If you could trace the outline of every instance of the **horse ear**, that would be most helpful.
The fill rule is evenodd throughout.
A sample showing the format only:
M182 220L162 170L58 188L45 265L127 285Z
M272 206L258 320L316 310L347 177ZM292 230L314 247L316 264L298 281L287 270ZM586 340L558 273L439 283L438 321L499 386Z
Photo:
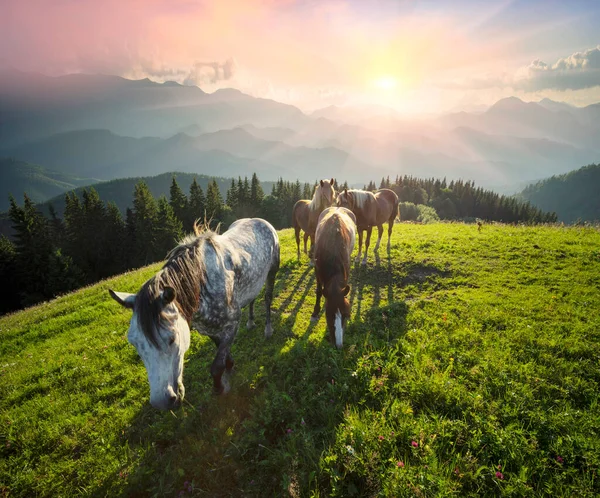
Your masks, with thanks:
M161 296L162 300L163 306L165 306L169 304L175 299L176 293L174 288L166 286L164 289Z
M330 183L333 187L333 184L334 186L335 180L332 176Z
M347 195L348 193L348 189L346 188L344 188L344 194Z
M345 285L347 286L343 289L342 294L343 292L343 296L347 296L350 291L350 287L349 285Z
M322 188L324 184L323 180L320 180L320 185Z
M136 295L134 294L119 292L114 291L111 289L109 289L109 293L112 298L124 307L129 309L133 309L135 301Z

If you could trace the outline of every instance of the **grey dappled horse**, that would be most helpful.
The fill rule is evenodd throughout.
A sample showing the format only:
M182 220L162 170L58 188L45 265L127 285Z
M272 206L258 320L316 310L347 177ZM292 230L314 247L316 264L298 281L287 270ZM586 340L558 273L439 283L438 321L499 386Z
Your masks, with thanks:
M158 409L168 409L178 406L184 397L183 372L183 359L190 343L190 327L195 327L200 333L210 336L217 346L217 353L210 369L216 394L229 391L228 375L234 364L230 349L239 327L242 308L249 304L248 329L254 326L254 301L266 282L265 297L266 315L265 338L272 335L271 310L274 282L280 261L280 250L278 236L274 228L264 219L237 219L222 236L209 230L201 231L195 226L195 235L187 236L168 256L168 260L160 271L143 285L136 295L109 290L111 296L122 305L133 310L128 333L128 341L135 346L147 370L150 387L150 403Z

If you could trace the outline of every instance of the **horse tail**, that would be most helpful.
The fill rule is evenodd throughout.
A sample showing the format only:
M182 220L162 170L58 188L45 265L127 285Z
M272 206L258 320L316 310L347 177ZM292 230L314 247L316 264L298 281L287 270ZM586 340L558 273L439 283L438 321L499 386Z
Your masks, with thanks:
M390 190L390 191L393 195L394 199L393 202L393 206L392 213L391 213L389 221L393 223L396 219L401 222L400 214L399 203L399 198L398 196L394 191Z

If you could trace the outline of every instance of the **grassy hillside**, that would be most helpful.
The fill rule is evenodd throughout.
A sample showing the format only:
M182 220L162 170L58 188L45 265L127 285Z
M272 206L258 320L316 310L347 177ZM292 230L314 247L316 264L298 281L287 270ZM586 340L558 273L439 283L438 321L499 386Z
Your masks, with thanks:
M40 166L10 158L0 158L0 211L6 211L9 206L9 195L12 194L21 204L24 191L34 202L39 203L80 186L96 183L94 179L74 177L52 171Z
M600 190L600 164L592 164L566 174L547 178L525 188L518 196L522 200L528 201L545 211L556 212L560 221L571 223L578 221L600 221L600 198L597 194Z
M263 339L264 311L258 306L258 330L248 331L242 326L232 352L237 362L232 391L225 397L213 397L208 369L214 354L213 344L194 333L185 368L186 401L181 409L164 413L151 409L145 368L125 336L131 314L109 299L107 288L133 292L159 268L159 264L121 276L28 310L0 319L0 494L12 496L491 496L597 496L600 492L600 316L600 232L591 228L483 226L455 224L396 225L391 254L352 270L352 316L342 352L326 343L324 317L316 325L309 322L315 295L313 270L296 259L292 231L281 231L282 267L276 283L274 337Z

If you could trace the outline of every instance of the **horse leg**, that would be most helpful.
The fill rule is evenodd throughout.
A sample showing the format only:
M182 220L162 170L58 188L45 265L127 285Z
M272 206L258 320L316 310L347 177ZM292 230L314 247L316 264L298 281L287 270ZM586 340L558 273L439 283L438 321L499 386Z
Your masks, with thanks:
M297 255L298 261L300 258L300 227L295 227L295 237L297 245ZM306 251L306 241L305 243L305 253Z
M306 255L308 254L307 247L307 242L309 238L309 234L306 232L305 232L303 237L304 247L304 254ZM311 242L311 248L312 246L312 240Z
M391 237L393 228L395 221L395 217L393 214L392 216L388 221L388 238L387 249L388 253L390 252L391 248Z
M322 285L317 275L316 282L316 300L312 316L311 317L311 322L315 322L318 321L321 308Z
M381 240L383 235L383 224L377 226L378 232L378 239L374 248L374 252L377 253L379 249Z
M312 235L309 236L310 240L310 248L308 254L309 259L310 257L309 266L314 266L314 236Z
M266 339L272 337L273 329L271 323L271 307L273 296L273 292L275 280L276 275L279 268L279 256L277 256L277 260L275 264L270 269L267 277L265 291L266 322L264 334Z
M356 257L356 262L359 262L361 257L362 248L363 236L363 231L362 227L357 229L358 233L359 244L358 247L358 253Z
M246 326L247 330L251 330L255 327L254 316L254 306L255 300L252 300L249 305L249 317Z
M229 392L230 388L229 377L228 373L233 367L233 358L231 357L230 348L239 326L239 321L232 321L226 325L221 338L213 337L213 341L218 345L217 353L210 369L211 375L213 379L213 385L214 393L218 395Z
M368 249L370 244L370 240L372 231L372 226L370 226L366 229L367 235L366 233L365 247L364 256L361 264L365 266L367 261Z

